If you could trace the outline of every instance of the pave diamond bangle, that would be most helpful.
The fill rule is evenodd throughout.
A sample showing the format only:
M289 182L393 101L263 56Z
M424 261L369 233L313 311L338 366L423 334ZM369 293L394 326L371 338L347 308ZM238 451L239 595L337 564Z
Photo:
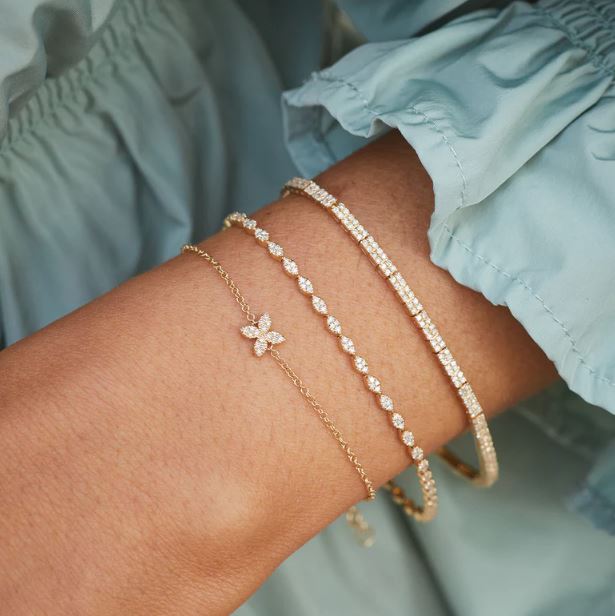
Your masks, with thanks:
M343 332L341 322L329 312L329 307L323 298L315 293L314 285L310 279L302 274L296 261L285 255L283 247L271 239L269 233L258 225L256 221L239 212L235 212L226 217L224 223L225 227L235 226L242 228L255 237L256 241L263 246L271 257L280 263L286 274L296 281L298 289L309 298L313 310L322 317L327 331L338 339L342 351L350 357L353 367L362 378L365 386L376 398L380 407L385 411L415 466L423 498L423 505L419 506L406 496L400 487L390 482L386 486L391 492L394 501L403 507L407 514L421 521L430 521L437 513L437 491L428 460L424 458L424 452L416 442L415 435L407 428L405 418L395 409L393 399L384 392L384 388L380 380L370 373L367 360L358 354L354 341Z
M404 307L406 312L423 334L458 394L466 412L474 439L480 466L478 470L462 462L450 449L442 448L439 452L440 456L459 473L477 485L486 487L492 485L498 478L498 463L490 431L481 406L471 386L432 320L395 265L372 236L344 204L314 182L303 178L293 178L284 185L283 196L293 193L305 196L329 212L360 246L394 291Z
M205 251L193 245L184 245L181 253L192 253L209 263L227 285L235 300L239 305L249 324L240 329L244 337L254 340L253 352L258 358L269 353L317 414L320 420L336 440L362 481L367 494L367 501L375 498L376 492L365 470L352 449L325 409L319 403L307 387L275 347L285 341L284 336L277 332L271 330L272 320L267 312L258 319L234 282L221 264ZM369 534L369 529L353 506L349 512L348 519L360 532ZM369 544L369 536L365 543Z

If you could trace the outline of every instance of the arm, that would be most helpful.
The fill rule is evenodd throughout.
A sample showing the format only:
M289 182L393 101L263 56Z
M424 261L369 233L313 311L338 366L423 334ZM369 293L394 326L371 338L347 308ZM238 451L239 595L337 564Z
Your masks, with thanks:
M197 259L183 256L131 281L0 353L0 486L0 614L119 614L193 613L204 604L210 614L226 614L247 598L280 562L365 494L352 468L289 381L268 357L256 360L238 330L245 322L223 283ZM410 147L393 133L327 171L319 182L341 197L379 238L418 292L469 375L489 416L546 386L556 376L552 366L506 309L492 306L483 297L459 285L429 261L426 234L433 199L430 181ZM412 329L392 294L378 284L374 270L334 222L303 197L292 196L263 208L257 217L305 269L388 384L426 450L431 452L466 428L465 414L418 333ZM268 311L287 340L282 351L343 430L378 486L405 468L409 462L395 435L300 295L254 240L231 228L202 244L225 266L257 313Z

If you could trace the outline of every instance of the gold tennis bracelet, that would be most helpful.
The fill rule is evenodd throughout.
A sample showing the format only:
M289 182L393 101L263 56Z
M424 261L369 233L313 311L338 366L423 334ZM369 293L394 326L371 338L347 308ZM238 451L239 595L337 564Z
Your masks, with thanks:
M285 273L297 281L297 288L309 298L312 307L316 313L323 317L323 322L328 332L338 339L342 350L351 358L353 366L357 373L362 376L365 387L376 397L380 406L388 415L392 424L399 436L416 468L424 504L420 506L406 496L400 487L390 482L386 486L391 492L394 501L402 507L407 514L421 521L429 521L436 515L438 502L436 486L428 461L424 456L423 450L416 442L415 435L407 428L406 421L400 412L396 411L391 397L385 393L381 381L370 372L367 360L357 353L354 340L343 333L341 322L329 312L329 307L323 298L315 293L314 284L310 279L302 274L296 261L285 255L283 247L271 239L270 234L253 219L236 211L225 218L225 227L236 226L242 228L254 237L259 244L265 248L270 256L280 262Z
M491 486L498 478L498 464L491 434L481 406L471 386L434 323L396 266L374 238L344 204L313 181L301 178L293 178L284 185L283 196L292 193L303 195L324 208L350 235L370 259L395 293L405 308L406 312L425 337L464 405L474 439L480 466L479 470L463 462L450 449L442 448L438 453L453 469L479 486L486 487Z

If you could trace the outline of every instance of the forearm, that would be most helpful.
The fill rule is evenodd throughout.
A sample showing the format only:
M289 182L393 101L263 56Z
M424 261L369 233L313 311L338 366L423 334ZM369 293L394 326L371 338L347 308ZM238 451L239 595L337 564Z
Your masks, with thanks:
M339 448L271 357L255 358L239 330L246 320L217 274L197 259L184 255L128 283L0 354L2 415L0 425L0 614L57 614L169 613L193 613L198 605L208 605L208 613L226 613L243 601L284 558L364 495L363 486ZM326 172L320 182L346 202L383 244L429 309L473 383L489 416L548 384L555 376L550 364L508 312L458 284L429 262L426 232L433 202L430 181L409 147L393 134ZM466 428L466 416L425 344L367 260L330 218L303 197L293 196L264 208L255 217L301 266L388 387L426 451L434 450ZM281 351L335 420L378 486L408 465L408 457L387 421L295 285L250 237L233 228L206 241L204 247L225 266L257 314L268 311L286 339Z

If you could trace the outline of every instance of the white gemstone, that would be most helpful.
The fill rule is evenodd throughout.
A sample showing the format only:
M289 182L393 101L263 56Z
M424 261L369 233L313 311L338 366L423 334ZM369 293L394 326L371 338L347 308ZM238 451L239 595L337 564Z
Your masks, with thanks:
M481 413L472 420L476 432L485 432L488 427L488 425L484 415Z
M394 408L393 400L388 396L384 394L382 394L379 399L381 407L386 411L391 412Z
M324 189L319 190L314 196L317 201L324 204L326 200L330 197L329 193Z
M459 389L460 395L468 412L471 417L476 417L482 413L482 409L480 404L471 386L467 383Z
M353 341L349 338L343 335L340 339L340 343L342 347L342 348L346 353L353 354L355 353L355 347Z
M293 276L297 276L299 272L299 269L296 263L290 258L284 257L282 263L285 270L289 275Z
M459 366L453 357L449 349L445 349L437 355L454 385L459 389L466 381L465 377Z
M402 440L404 444L410 447L414 446L415 441L414 436L412 432L407 430L403 432L402 436Z
M288 187L300 189L302 190L310 184L310 180L298 177L294 177L286 184Z
M267 341L261 338L258 338L255 342L254 346L254 350L255 354L259 357L263 355L266 351L268 347L268 345Z
M367 235L361 242L361 245L372 261L382 271L384 275L388 277L396 272L396 267L371 235Z
M446 346L445 342L439 334L438 334L431 339L429 341L434 351L437 353L443 350Z
M259 241L264 242L268 241L269 237L269 233L266 230L258 228L259 229L256 229L254 234L256 239Z
M271 316L267 313L263 313L260 317L258 321L258 327L259 331L264 332L268 331L272 324Z
M245 218L245 214L236 211L230 214L225 218L224 225L227 227L231 226L232 223L241 223L242 225Z
M439 352L438 357L443 366L447 366L453 359L450 350L446 349L440 353Z
M316 296L312 296L312 303L313 307L319 314L326 315L327 313L327 307L325 302L320 297Z
M379 380L375 377L371 375L369 375L366 379L367 386L369 390L377 394L381 393L381 385Z
M342 327L341 329L341 324L338 319L337 319L333 316L329 316L327 319L327 326L329 330L333 333L337 335L341 335Z
M248 325L241 328L241 331L244 336L248 338L257 338L260 332L259 328L257 326L253 325Z
M285 341L285 337L283 335L276 331L269 331L264 337L266 341L272 344L272 345L276 344L280 344L280 343Z
M268 242L267 247L270 254L275 257L280 258L283 256L283 248L279 245L273 242Z
M425 459L424 459L420 461L418 465L418 469L422 472L426 472L429 468L429 462Z
M364 238L368 236L368 232L366 230L362 225L358 224L350 230L351 235L359 242L361 242Z
M398 413L394 413L391 418L392 423L394 427L400 430L403 430L405 423L403 417Z
M361 357L357 356L356 356L354 360L354 364L357 371L363 374L367 374L368 370L368 365L365 359Z
M248 230L252 230L256 229L257 224L255 220L249 218L245 218L242 223L244 228Z
M301 275L298 279L298 283L299 287L303 293L308 294L312 294L314 289L312 284L310 280L302 276Z
M413 448L411 452L411 456L413 460L418 461L423 459L423 449L417 446Z

